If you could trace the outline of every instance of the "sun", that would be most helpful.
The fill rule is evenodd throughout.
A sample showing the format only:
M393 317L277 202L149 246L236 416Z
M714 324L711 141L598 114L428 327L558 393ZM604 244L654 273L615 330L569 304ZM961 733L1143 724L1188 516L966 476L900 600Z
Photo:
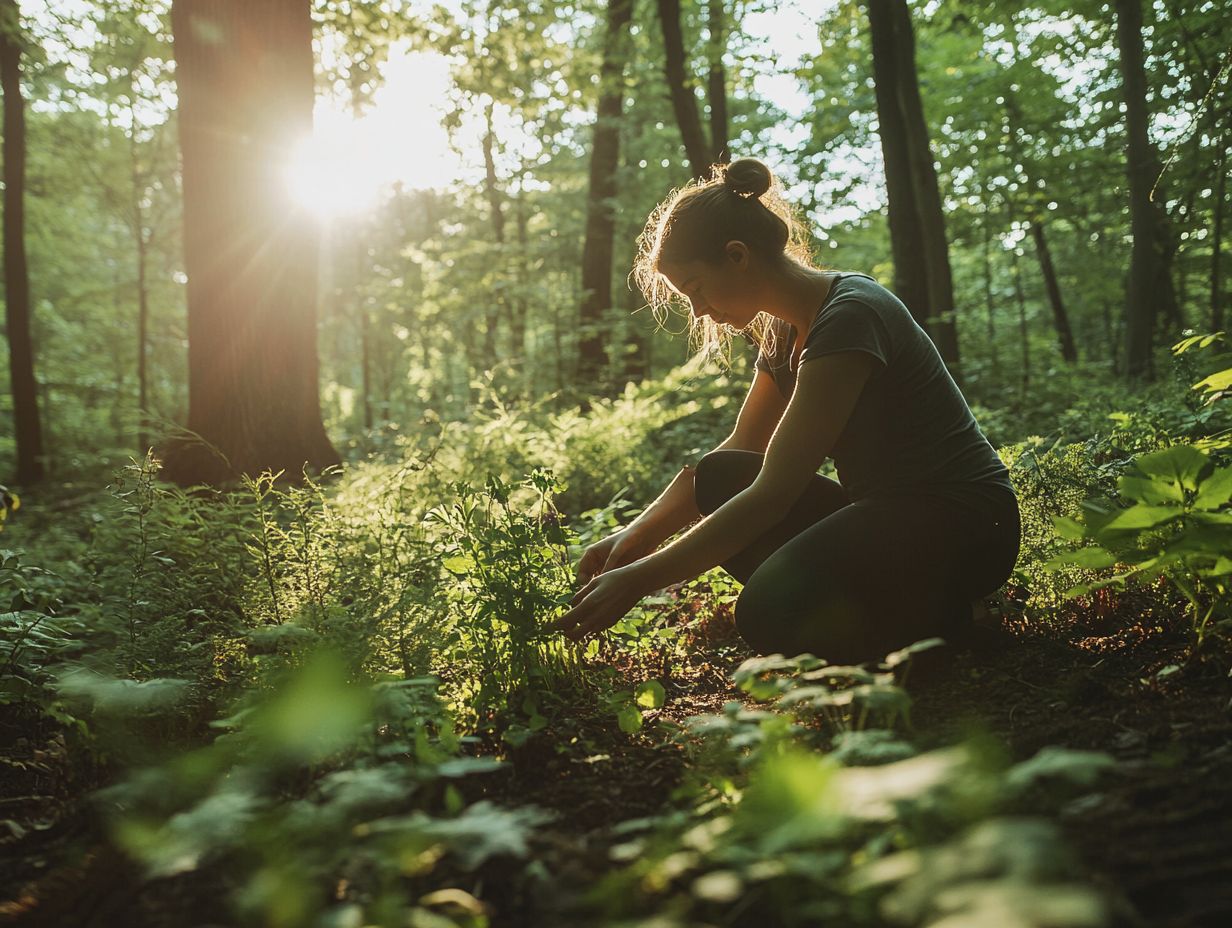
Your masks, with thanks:
M458 178L464 169L441 123L441 111L433 101L445 99L449 80L447 60L441 56L395 48L382 69L384 82L374 95L372 106L357 117L336 98L319 98L314 114L314 133L293 148L283 175L291 199L323 220L342 219L363 214L379 204L396 182L409 189L442 189Z

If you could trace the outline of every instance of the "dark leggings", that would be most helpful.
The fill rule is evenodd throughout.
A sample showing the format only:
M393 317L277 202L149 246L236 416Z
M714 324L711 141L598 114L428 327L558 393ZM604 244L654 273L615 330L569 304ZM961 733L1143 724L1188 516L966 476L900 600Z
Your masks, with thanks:
M969 503L925 494L895 494L851 501L840 483L816 475L787 517L721 566L744 585L734 611L738 630L751 647L762 653L811 653L832 662L858 662L879 659L897 648L934 635L960 641L971 622L971 601L996 591L1011 574L1018 553L1020 534L1018 503L1010 491L986 484L975 489ZM754 481L764 457L756 452L724 450L708 453L695 468L695 496L700 511L707 516Z

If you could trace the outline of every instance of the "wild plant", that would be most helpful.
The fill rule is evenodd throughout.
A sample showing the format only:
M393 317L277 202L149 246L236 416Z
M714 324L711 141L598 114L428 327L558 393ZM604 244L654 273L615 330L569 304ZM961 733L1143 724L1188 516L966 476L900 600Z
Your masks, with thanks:
M67 725L83 727L83 723L64 706L54 689L52 668L79 651L85 645L80 637L83 629L79 618L65 612L64 605L54 588L54 576L50 571L24 563L17 552L0 549L0 616L0 705L32 708L44 716Z
M903 719L902 695L891 682L877 678L933 644L924 642L890 656L877 673L854 667L825 667L816 658L771 656L746 663L737 674L741 687L768 707L750 709L733 702L721 716L704 716L686 724L692 738L725 747L707 754L708 776L690 781L678 791L679 807L663 815L619 824L610 854L615 870L599 884L588 904L610 917L654 917L656 925L926 924L971 913L971 924L1000 924L996 911L1014 911L1017 925L1101 926L1110 923L1107 905L1097 892L1073 881L1072 862L1057 827L1022 813L1090 789L1114 766L1111 758L1098 753L1051 748L1007 770L998 752L972 745L921 753L886 728L851 728ZM818 701L827 721L838 708L849 713L827 749L809 715L797 716L799 707ZM1043 894L1056 902L1042 907L1030 901Z
M453 486L453 501L429 510L424 520L435 528L441 568L455 581L446 592L451 620L442 653L442 675L456 686L461 698L482 717L517 712L541 716L541 700L558 691L584 688L578 651L548 624L573 592L568 546L569 534L552 505L551 496L559 487L550 473L539 468L516 487L492 476L480 490L462 482Z
M480 870L493 858L526 858L533 831L549 817L534 806L506 809L484 800L468 805L463 793L466 779L500 768L495 759L458 756L459 740L436 695L436 681L426 677L373 683L351 680L348 658L317 650L273 682L268 692L251 693L213 726L220 732L211 744L134 771L95 797L118 845L156 879L204 869L226 890L226 909L243 923L292 926L328 924L452 924L450 903L466 902L471 911L482 911Z
M1174 443L1160 450L1134 456L1117 479L1115 492L1085 501L1078 519L1061 516L1053 519L1058 536L1086 547L1060 554L1044 566L1057 571L1077 567L1097 575L1071 587L1066 596L1084 596L1104 588L1149 585L1162 579L1183 595L1195 644L1200 650L1213 630L1225 636L1232 632L1232 498L1232 462L1222 454L1232 444L1225 435L1196 441ZM1202 405L1208 407L1225 398L1232 387L1232 369L1217 370L1194 385L1194 390L1206 393ZM1222 333L1188 337L1172 347L1176 356L1221 343Z
M1232 498L1232 464L1216 462L1209 453L1191 444L1182 444L1135 458L1129 471L1119 479L1116 499L1087 501L1082 507L1082 520L1061 517L1054 520L1059 536L1087 546L1055 557L1047 566L1059 568L1070 564L1093 571L1117 570L1111 575L1072 587L1066 595L1083 596L1108 586L1124 587L1129 582L1144 586L1164 577L1186 599L1189 623L1197 646L1201 647L1210 631L1232 632L1232 513L1227 507Z

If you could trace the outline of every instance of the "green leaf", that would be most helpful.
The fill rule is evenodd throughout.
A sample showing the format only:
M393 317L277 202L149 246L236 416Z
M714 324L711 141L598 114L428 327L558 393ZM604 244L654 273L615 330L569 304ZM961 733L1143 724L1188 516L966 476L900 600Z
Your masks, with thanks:
M1049 560L1044 566L1050 570L1054 570L1061 566L1070 565L1091 569L1100 569L1110 567L1117 563L1117 557L1111 553L1099 547L1088 547L1076 551L1064 553Z
M1184 503L1184 494L1180 487L1172 482L1125 475L1118 479L1118 488L1121 494L1142 503L1153 504Z
M640 709L634 705L623 707L617 714L617 720L621 731L627 734L631 734L636 732L642 728L643 724L643 718Z
M1134 460L1134 467L1143 474L1164 479L1187 489L1196 489L1198 475L1211 463L1209 457L1206 453L1191 445L1176 445L1159 451L1140 456Z
M1217 392L1232 389L1232 368L1229 368L1215 373L1195 384L1193 389L1197 390L1200 389L1206 392Z
M1232 466L1218 468L1207 478L1200 483L1197 494L1194 500L1194 507L1203 510L1214 510L1229 502L1232 497Z
M1006 785L1014 792L1022 791L1038 783L1048 781L1060 781L1081 786L1092 786L1104 773L1116 766L1115 760L1106 753L1071 749L1058 746L1046 746L1030 759L1013 766L1005 776Z
M1053 522L1056 533L1062 538L1073 541L1080 541L1086 536L1086 529L1084 525L1071 518L1065 517L1054 517Z
M473 559L465 555L459 555L445 558L441 562L443 568L450 573L459 574L464 574L470 571L474 564Z
M637 705L647 709L659 709L665 704L666 695L663 686L656 680L649 680L638 685L635 691L634 700Z
M1136 505L1119 513L1102 527L1103 531L1127 530L1136 529L1140 530L1157 527L1182 516L1184 513L1182 509L1172 506L1158 506Z

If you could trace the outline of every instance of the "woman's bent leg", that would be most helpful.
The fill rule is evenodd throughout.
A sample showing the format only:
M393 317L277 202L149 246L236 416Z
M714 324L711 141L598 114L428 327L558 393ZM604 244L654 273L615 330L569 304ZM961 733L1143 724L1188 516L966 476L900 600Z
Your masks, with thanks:
M1020 528L1016 501L1007 495L1006 505L962 507L931 496L866 499L852 504L841 484L815 476L786 518L721 566L746 586L737 603L736 622L744 638L759 652L796 654L807 651L834 661L851 662L878 659L896 648L930 636L956 637L970 621L972 599L998 588L1011 573L1018 549ZM765 457L755 452L726 450L709 453L697 464L695 493L699 510L707 516L754 481Z
M786 542L849 503L849 496L839 483L824 477L815 475L786 518L722 565L729 574L743 583L747 582L760 565ZM708 515L752 484L762 466L764 455L755 452L736 450L719 450L705 455L698 464L695 473L695 497L700 513Z
M828 660L846 663L878 659L890 651L927 637L952 635L970 617L971 576L989 574L984 562L1002 563L1010 537L993 519L929 497L862 500L840 509L785 543L757 568L747 582L736 605L736 625L747 642L760 653L811 653Z

